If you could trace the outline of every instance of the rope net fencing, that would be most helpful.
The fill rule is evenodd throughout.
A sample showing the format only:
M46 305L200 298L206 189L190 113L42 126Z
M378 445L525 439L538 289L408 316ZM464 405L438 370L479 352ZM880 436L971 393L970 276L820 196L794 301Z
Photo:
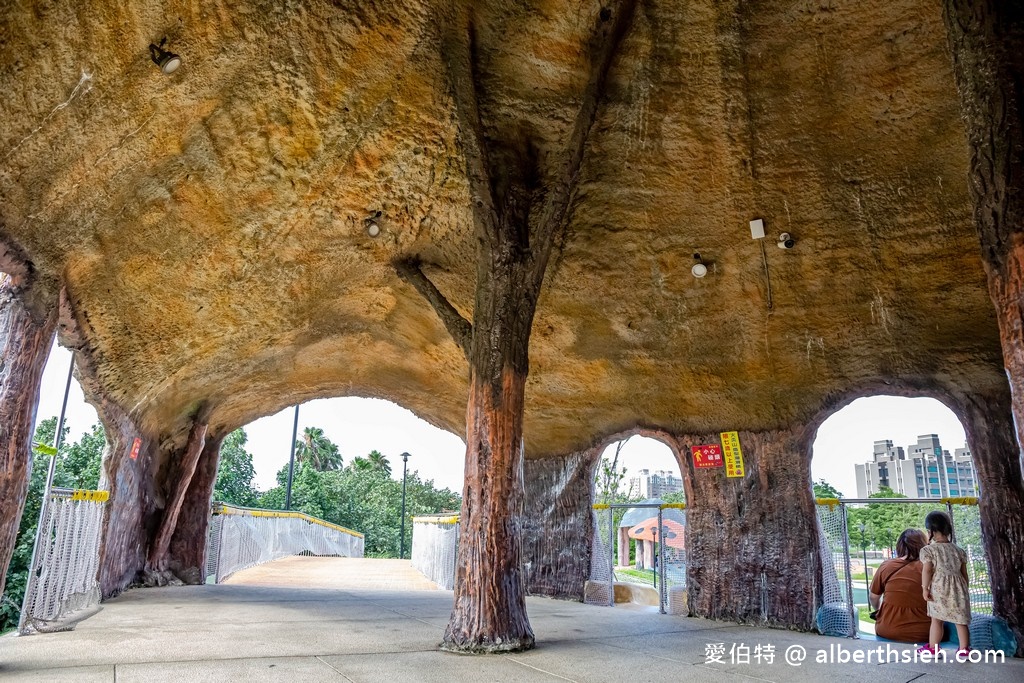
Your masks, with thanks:
M820 633L831 635L854 637L856 633L856 612L853 605L850 561L847 528L846 507L837 500L832 503L821 499L816 507L819 526L819 545L822 558L822 606L817 613L817 626Z
M100 589L98 580L99 556L104 508L109 497L107 491L77 490L54 488L50 493L37 534L35 551L23 602L18 631L21 635L71 630L78 622L100 610Z
M288 556L301 555L351 557L363 557L364 539L362 534L302 513L253 509L215 503L207 541L207 583L219 583L238 571Z
M411 565L444 590L454 590L455 566L458 546L459 520L458 515L429 515L413 517L413 532L411 554Z

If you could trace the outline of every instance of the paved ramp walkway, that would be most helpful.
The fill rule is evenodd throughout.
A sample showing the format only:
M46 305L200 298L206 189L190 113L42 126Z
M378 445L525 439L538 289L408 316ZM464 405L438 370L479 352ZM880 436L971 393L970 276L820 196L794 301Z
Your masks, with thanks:
M118 683L182 681L189 683L265 682L517 682L672 682L747 683L770 680L791 683L962 683L966 681L1018 683L1024 679L1024 660L997 664L873 663L815 664L814 653L842 647L846 653L868 651L878 644L657 614L656 609L590 606L574 602L528 598L528 611L539 645L531 652L498 656L459 656L437 650L452 607L451 591L343 589L310 586L345 572L324 569L327 578L311 579L304 588L299 573L293 570L285 586L231 584L132 590L106 603L103 610L68 633L0 637L0 682L59 681ZM795 646L807 648L813 660L795 668L783 662L783 653ZM757 645L775 647L775 663L755 663L753 652ZM730 651L743 652L745 647L751 662L731 661ZM709 647L722 654L722 662L707 664ZM896 645L897 651L910 653L913 647Z
M224 583L230 585L290 587L301 588L359 590L405 590L410 591L439 590L437 585L413 567L409 560L361 558L342 558L296 556L281 559L238 572L227 579Z

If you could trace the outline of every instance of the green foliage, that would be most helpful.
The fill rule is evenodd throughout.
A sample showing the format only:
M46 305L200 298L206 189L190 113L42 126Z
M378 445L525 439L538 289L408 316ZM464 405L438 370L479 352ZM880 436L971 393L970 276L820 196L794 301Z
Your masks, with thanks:
M365 555L369 557L398 557L400 543L402 481L391 478L388 459L374 450L366 457L355 457L348 466L338 470L320 470L309 461L296 464L293 482L291 508L363 533L365 537ZM447 489L437 490L431 481L422 481L414 470L407 477L405 540L406 557L411 547L412 516L458 510L461 505L461 496ZM278 486L260 496L257 506L272 509L284 509L287 469L286 465L278 473Z
M595 502L601 504L607 504L636 502L640 500L639 494L631 490L622 491L622 482L626 479L627 469L619 466L619 460L622 449L631 437L627 438L617 443L612 457L603 457L597 468L595 476Z
M304 428L302 439L297 441L295 455L297 463L307 464L320 471L337 470L341 469L343 462L338 446L329 440L321 428L313 427Z
M34 448L29 487L13 555L8 570L7 579L0 605L0 633L17 627L23 597L26 586L41 505L50 459L54 449L45 445L54 443L57 418L51 417L39 423L33 438ZM105 436L101 425L97 424L76 443L71 445L62 444L56 465L54 477L54 487L94 489L98 486ZM69 430L66 426L64 432L65 438Z
M681 491L664 494L661 498L664 503L686 503L685 491Z
M893 549L900 534L907 528L922 528L923 522L920 506L912 504L886 503L872 503L863 508L848 507L848 529L852 546L859 548ZM906 496L898 493L887 487L882 487L879 492L872 494L869 498L906 498Z
M222 442L217 477L214 488L213 499L217 501L247 507L256 507L260 493L251 485L255 475L252 455L246 451L247 435L243 429L237 429L228 435Z
M813 483L813 491L815 498L842 498L844 495L828 482L823 479L821 479Z
M69 446L62 446L62 456L57 462L55 480L60 482L59 486L77 489L96 489L100 479L102 455L106 442L104 429L101 424L97 423L76 443Z
M390 475L392 471L390 463L386 457L377 450L373 450L367 455L367 460L373 468L383 471L386 475Z

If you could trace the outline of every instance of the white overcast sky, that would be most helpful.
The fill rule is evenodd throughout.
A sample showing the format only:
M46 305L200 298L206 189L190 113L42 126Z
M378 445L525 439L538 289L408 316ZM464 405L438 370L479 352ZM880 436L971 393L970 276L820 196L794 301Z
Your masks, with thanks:
M464 448L463 438L432 426L400 406L378 399L341 398L312 401L300 407L299 432L306 426L320 426L331 440L338 444L345 462L376 449L391 460L394 477L401 478L401 452L410 452L409 472L417 471L423 480L433 480L436 486L462 493ZM854 464L870 460L875 440L889 439L903 447L915 443L918 435L936 433L949 452L965 444L965 432L953 412L934 399L881 396L859 399L826 420L818 431L812 462L812 478L827 480L848 497L856 497ZM275 473L288 462L294 415L294 407L247 425L248 449L254 456L257 489L265 490L275 485ZM71 353L55 344L43 377L37 420L59 414ZM633 437L624 449L621 459L629 477L641 469L680 471L668 448L655 440ZM67 418L72 443L98 420L95 410L86 403L76 380L72 381Z

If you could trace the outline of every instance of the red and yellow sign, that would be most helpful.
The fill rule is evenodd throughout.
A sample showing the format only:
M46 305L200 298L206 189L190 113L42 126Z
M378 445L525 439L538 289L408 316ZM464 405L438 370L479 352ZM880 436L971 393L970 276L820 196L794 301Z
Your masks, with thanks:
M722 449L718 444L710 444L691 447L695 468L710 468L723 466Z
M137 459L140 451L141 445L141 438L135 438L133 442L132 447L130 453L130 457L133 461Z
M721 432L722 448L724 458L727 477L744 477L745 475L742 453L737 432Z

